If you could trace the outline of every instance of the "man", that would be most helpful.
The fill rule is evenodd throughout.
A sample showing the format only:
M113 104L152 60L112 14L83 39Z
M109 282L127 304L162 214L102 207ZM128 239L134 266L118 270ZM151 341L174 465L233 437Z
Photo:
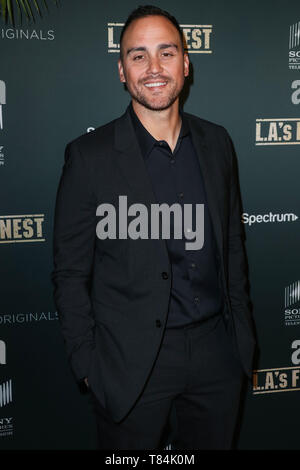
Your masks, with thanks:
M189 72L189 62L180 28L174 17L157 7L143 6L133 11L122 30L120 58L118 62L120 82L125 83L132 101L121 117L68 144L63 172L57 196L54 237L55 268L53 274L57 307L68 354L77 381L84 380L91 393L97 420L100 449L162 449L168 444L177 449L231 449L243 381L246 376L251 377L251 365L255 341L252 330L241 223L241 212L236 161L228 134L224 128L184 112L179 106L179 96ZM157 203L170 208L174 203L184 210L189 204L203 233L201 247L185 245L195 232L195 217L184 228L184 235L180 238L174 236L175 216L169 218L170 237L129 236L124 230L124 220L129 226L128 215L136 215L134 204L141 204L149 210ZM113 217L113 235L105 237L103 219L109 228ZM112 216L111 207L118 209L119 219ZM119 196L126 197L127 206L121 205ZM105 212L111 218L99 219Z

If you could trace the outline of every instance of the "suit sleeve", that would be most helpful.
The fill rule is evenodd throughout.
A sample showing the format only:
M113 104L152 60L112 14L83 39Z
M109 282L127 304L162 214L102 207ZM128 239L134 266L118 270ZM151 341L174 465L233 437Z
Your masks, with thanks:
M54 221L54 236L53 241L54 269L52 273L52 280L54 284L54 298L65 344L68 358L75 377L79 381L88 375L91 354L94 347L94 320L91 310L91 302L89 293L91 274L94 261L96 204L91 191L91 185L90 170L75 142L71 142L66 148L65 155L65 162L57 193Z
M231 139L226 130L226 142L227 148L230 158L230 164L231 168L230 175L230 196L229 217L228 240L228 285L230 301L232 309L240 318L248 324L252 331L252 326L251 303L249 295L248 274L248 270L245 247L245 236L241 218L242 216L242 205L239 184L237 160Z

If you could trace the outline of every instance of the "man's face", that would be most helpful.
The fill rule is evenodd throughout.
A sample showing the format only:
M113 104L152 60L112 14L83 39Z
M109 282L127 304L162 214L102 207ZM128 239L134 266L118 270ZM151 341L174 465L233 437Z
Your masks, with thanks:
M118 63L120 80L126 83L127 88L133 100L145 107L152 110L161 110L169 108L178 98L184 84L184 77L188 76L189 70L189 62L188 55L182 51L182 47L179 33L173 24L166 18L162 16L150 16L135 20L130 24L123 37L122 45L123 57L123 62L119 59Z

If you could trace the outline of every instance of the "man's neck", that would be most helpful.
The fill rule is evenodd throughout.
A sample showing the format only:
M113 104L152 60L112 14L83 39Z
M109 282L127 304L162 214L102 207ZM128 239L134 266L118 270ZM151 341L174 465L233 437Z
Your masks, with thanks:
M179 112L179 104L178 100L171 106L167 109L160 111L153 111L146 108L132 99L132 105L136 114L143 125L156 140L165 140L169 145L173 153L180 132L181 124L181 118Z

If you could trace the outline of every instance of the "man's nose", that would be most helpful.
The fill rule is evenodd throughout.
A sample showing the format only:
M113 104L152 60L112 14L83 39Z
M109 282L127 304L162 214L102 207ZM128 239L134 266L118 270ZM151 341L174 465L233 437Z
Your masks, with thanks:
M159 57L155 56L149 58L148 68L148 72L154 74L156 74L162 72L163 69L162 68Z

